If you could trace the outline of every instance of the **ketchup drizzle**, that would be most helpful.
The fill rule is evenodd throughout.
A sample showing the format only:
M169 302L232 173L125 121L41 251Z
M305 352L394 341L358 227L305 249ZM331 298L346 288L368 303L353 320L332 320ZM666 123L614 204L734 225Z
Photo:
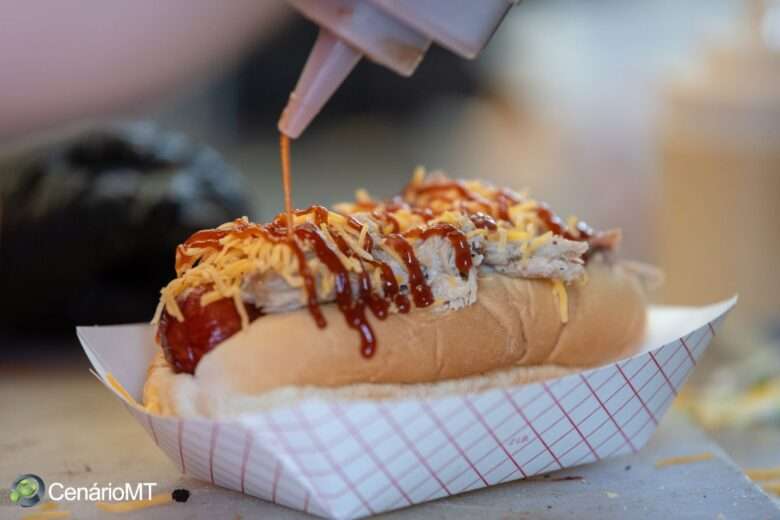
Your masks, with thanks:
M315 321L316 325L320 328L326 327L327 323L321 311L317 297L315 281L308 266L304 253L293 237L286 241L291 248L298 261L299 272L304 282L304 286L307 297L307 307L309 312ZM297 227L293 234L299 234Z
M348 257L356 257L361 265L361 271L358 276L359 288L359 300L368 305L373 314L379 319L385 319L388 313L389 303L378 295L374 293L369 273L365 270L365 264L366 260L360 257L356 256L352 250L338 232L331 230L331 235L340 251ZM381 262L370 262L374 264L378 264Z
M290 139L285 133L280 133L280 155L282 171L282 178L284 197L285 212L287 217L287 226L288 236L292 236L294 224L293 216L292 190L291 181L290 154Z
M381 211L376 209L371 212L372 216L381 223L384 224L388 223L392 226L390 232L393 233L398 233L400 230L400 225L397 219L391 214L389 210Z
M470 190L459 181L443 181L419 187L409 184L404 190L404 199L413 205L419 196L427 194L432 195L434 199L442 199L452 202L459 202L458 207L468 213L472 221L477 228L484 228L493 231L497 229L496 219L510 221L509 207L519 202L518 198L507 189L497 189L493 203L482 196ZM539 203L536 212L539 218L548 230L569 240L586 241L596 237L597 233L585 221L578 221L575 227L575 232L570 231L564 224L561 218L557 215L545 203ZM475 202L484 208L487 212L470 212L464 202ZM446 197L441 194L455 191L457 198Z
M190 266L193 258L185 253L186 248L213 249L219 250L222 246L220 240L229 235L241 238L256 237L265 236L266 234L261 226L247 221L243 219L236 219L233 223L233 228L229 229L210 229L197 231L188 238L184 243L177 246L175 268L178 274L185 267Z
M460 200L464 200L476 203L488 211L492 210L493 206L489 200L478 194L468 189L462 182L454 181L449 181L439 182L416 188L410 185L405 188L404 193L405 199L408 201L416 196L427 194L434 194L434 198L444 198L449 201ZM451 192L453 191L457 193L457 197L453 199L449 197L435 197L442 192Z
M576 225L577 234L573 233L565 227L561 218L557 215L544 203L540 203L536 210L538 218L544 223L548 230L569 240L585 241L595 236L595 231L586 223L580 220Z
M496 221L489 215L481 212L477 212L469 216L475 227L481 229L487 229L491 231L496 231L498 227Z
M365 316L365 304L363 298L353 299L348 270L311 223L305 223L296 227L294 231L295 235L311 243L318 258L335 275L336 303L344 316L349 327L357 330L361 337L361 353L366 357L371 357L376 349L376 339L372 329Z
M453 248L455 256L455 263L462 277L468 277L468 273L472 266L471 250L468 242L465 236L452 225L444 223L439 223L424 229L418 227L403 233L403 237L427 239L433 236L439 236L449 240Z
M415 305L419 307L426 307L432 304L434 300L432 292L425 280L420 264L415 255L412 247L400 234L391 234L385 238L386 243L398 253L407 270L409 278L409 286Z
M498 206L496 215L500 220L510 221L511 217L509 213L509 209L510 205L516 203L516 200L510 195L503 190L500 190L496 196L496 201Z

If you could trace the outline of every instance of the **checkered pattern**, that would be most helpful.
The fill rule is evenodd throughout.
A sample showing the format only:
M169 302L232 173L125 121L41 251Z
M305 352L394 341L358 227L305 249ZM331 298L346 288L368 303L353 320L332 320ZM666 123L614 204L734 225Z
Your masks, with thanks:
M159 446L183 472L212 483L323 517L355 518L636 451L645 444L722 321L724 315L672 343L609 366L545 382L458 396L424 400L337 402L310 401L252 416L235 423L188 420L152 416L127 406Z

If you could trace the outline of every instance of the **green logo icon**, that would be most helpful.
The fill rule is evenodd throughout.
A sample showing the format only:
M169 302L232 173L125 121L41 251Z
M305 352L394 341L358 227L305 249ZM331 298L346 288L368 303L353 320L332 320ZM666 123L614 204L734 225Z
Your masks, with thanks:
M35 505L40 502L41 498L45 496L45 484L41 478L32 474L28 474L18 477L12 484L9 497L12 502L18 504L22 507L30 507Z

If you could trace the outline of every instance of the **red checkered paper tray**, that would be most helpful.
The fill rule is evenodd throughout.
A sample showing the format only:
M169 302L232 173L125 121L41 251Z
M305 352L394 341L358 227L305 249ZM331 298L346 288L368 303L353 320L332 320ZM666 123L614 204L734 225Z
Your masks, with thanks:
M148 366L157 348L150 325L132 325L77 328L79 339L100 380L119 397L160 448L188 475L295 509L328 518L357 518L639 450L647 441L734 303L736 298L706 307L650 307L646 342L638 354L615 363L539 383L492 389L471 394L422 399L367 401L309 399L227 421L164 417L148 414L136 404L123 398L105 379L110 372L136 400L140 398Z

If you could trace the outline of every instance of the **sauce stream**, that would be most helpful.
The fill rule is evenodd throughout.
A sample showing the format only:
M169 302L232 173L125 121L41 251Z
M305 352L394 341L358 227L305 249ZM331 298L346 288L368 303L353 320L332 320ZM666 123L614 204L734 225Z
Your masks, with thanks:
M294 220L293 213L291 177L290 158L290 139L285 133L280 133L280 152L282 172L282 180L284 195L284 202L288 236L292 241L293 237Z

